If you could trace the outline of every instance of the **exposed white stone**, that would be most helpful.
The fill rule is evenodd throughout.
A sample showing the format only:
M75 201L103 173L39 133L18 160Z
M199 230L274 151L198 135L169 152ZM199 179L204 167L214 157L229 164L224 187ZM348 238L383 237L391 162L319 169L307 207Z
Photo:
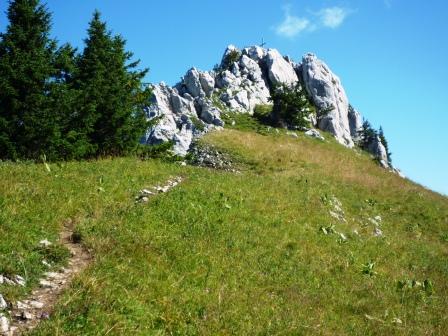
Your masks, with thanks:
M257 62L258 62L263 59L266 56L267 50L259 46L252 46L248 48L246 48L243 50L243 54L247 55L252 59Z
M5 335L8 333L10 328L8 327L10 326L8 318L4 315L5 314L0 313L0 333L1 333Z
M198 103L201 108L201 111L200 116L202 120L209 124L211 124L217 126L222 126L225 124L224 123L221 119L221 111L213 105L211 101L206 99L199 99Z
M362 129L362 125L363 123L361 114L355 109L350 105L349 104L348 110L348 114L349 122L350 132L352 139L356 142L360 140L360 135L359 133Z
M215 83L215 79L207 72L200 72L199 75L200 82L203 90L207 96L210 96L212 93L214 89Z
M183 115L196 116L196 110L194 106L194 101L184 97L180 96L176 90L173 90L173 91L170 96L171 100L171 107L170 109L173 114L178 115ZM191 97L190 95L186 94L184 95L187 97Z
M45 306L44 305L42 302L33 300L31 300L27 302L30 307L34 309L41 309Z
M51 242L46 239L44 239L40 241L39 244L40 246L44 247L48 247L52 245L52 242Z
M4 277L4 283L11 286L15 286L16 284L15 282L7 277Z
M177 125L172 114L164 114L158 121L156 125L149 130L148 131L146 136L145 143L151 145L155 145L170 141L172 140L177 131Z
M155 125L148 129L145 136L142 140L143 143L150 145L157 145L171 140L174 144L173 150L176 155L186 155L185 147L191 143L193 130L188 118L196 116L196 111L193 100L189 94L184 94L184 97L180 96L177 90L168 87L162 83L152 87L153 93L152 104L149 108L148 113L148 119L156 121Z
M234 87L238 87L241 83L241 79L237 77L231 72L229 70L225 70L217 77L217 81L216 81L218 88Z
M371 153L379 160L381 165L385 168L389 167L387 151L378 135L373 139L374 140L369 143L368 150Z
M359 140L359 131L362 127L362 115L349 105L347 97L339 79L328 67L325 63L312 54L305 55L300 64L295 62L289 57L283 57L276 49L265 49L259 46L253 46L240 50L231 44L226 48L221 63L221 71L202 72L192 67L183 78L181 82L170 88L163 83L153 86L153 103L148 109L148 119L157 118L157 123L148 130L142 142L150 145L170 141L175 144L175 152L184 155L193 138L201 135L211 129L222 126L221 111L216 103L217 98L229 109L241 113L253 113L257 104L270 104L270 84L286 83L292 85L301 80L318 111L318 116L310 115L308 119L313 127L326 131L334 135L338 142L348 147L353 147L355 142ZM370 150L384 167L391 168L382 142L374 141ZM193 125L192 118L200 117L204 124L204 131L196 129ZM324 139L316 130L309 130L306 135ZM233 63L229 64L228 55L238 52L238 58L232 58Z
M325 140L325 138L315 129L311 129L307 131L306 130L305 135L316 138L321 140Z
M173 150L175 154L182 157L186 155L191 144L193 137L192 129L190 124L183 124L181 129L179 132L175 133L173 137L174 145Z
M377 227L376 228L375 226L374 231L373 233L375 237L379 237L383 236L383 233L381 229Z
M2 295L0 293L0 310L3 310L7 308L8 306Z
M320 60L313 54L308 54L303 57L302 64L302 75L305 87L319 111L318 127L333 134L338 142L348 147L353 147L354 145L351 135L348 114L348 100L339 78L330 71L327 65Z
M31 320L35 318L35 316L31 313L27 311L23 311L21 315L22 319L25 320Z
M26 303L21 301L17 301L16 305L18 310L25 310L30 308L30 306Z
M241 90L235 95L235 99L240 106L245 110L249 110L250 108L250 104L247 91L243 90Z
M200 77L198 70L196 68L192 68L185 74L183 82L191 96L196 97L198 97L205 94L202 88Z
M40 279L39 285L43 288L47 288L51 289L53 288L57 288L57 285L54 283L50 281L43 279L41 281Z
M298 80L297 74L291 64L286 61L279 52L275 49L269 49L265 57L265 61L268 68L269 79L273 85L283 83L291 85L295 84Z
M14 282L18 285L24 287L26 286L26 282L24 278L23 277L19 275L15 275L14 278Z

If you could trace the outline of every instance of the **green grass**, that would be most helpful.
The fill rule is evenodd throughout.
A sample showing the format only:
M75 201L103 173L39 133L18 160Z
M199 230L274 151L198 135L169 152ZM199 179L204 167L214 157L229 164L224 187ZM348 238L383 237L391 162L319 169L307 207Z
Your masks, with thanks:
M75 280L60 300L52 318L34 331L33 335L322 335L444 335L448 333L447 311L448 307L448 202L446 198L379 168L368 155L358 155L330 140L323 142L303 136L297 139L277 132L262 134L237 129L207 134L204 141L230 153L239 163L239 174L192 167L155 160L141 161L132 158L52 165L49 173L42 164L1 164L0 269L15 274L26 274L32 287L43 270L42 255L35 249L38 241L45 238L54 240L65 221L71 220L95 259L89 268ZM185 178L183 183L169 192L153 198L146 204L134 204L134 197L140 188L152 186L178 174ZM338 221L329 214L333 197L341 201L346 222ZM381 215L384 237L374 237L368 218ZM8 299L20 298L31 288L13 289L3 286L0 290ZM320 228L333 226L334 230L347 236L346 243L335 233L324 234Z

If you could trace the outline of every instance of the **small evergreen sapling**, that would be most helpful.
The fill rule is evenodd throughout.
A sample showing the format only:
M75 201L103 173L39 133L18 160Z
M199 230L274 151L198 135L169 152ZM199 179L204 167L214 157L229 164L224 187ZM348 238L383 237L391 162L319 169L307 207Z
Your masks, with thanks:
M274 123L285 126L297 128L306 128L310 127L309 115L315 113L315 107L311 103L305 90L299 83L297 83L291 86L285 83L274 86L271 96L271 101L273 101L273 109L271 115Z

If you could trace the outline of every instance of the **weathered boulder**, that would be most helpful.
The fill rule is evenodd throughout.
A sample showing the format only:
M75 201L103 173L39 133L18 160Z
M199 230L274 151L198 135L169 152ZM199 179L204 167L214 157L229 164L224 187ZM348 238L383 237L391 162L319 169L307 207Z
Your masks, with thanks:
M160 116L160 119L158 119L157 124L150 128L147 132L144 141L145 144L152 145L157 145L166 142L171 141L177 132L177 125L172 114L167 114Z
M147 116L148 120L153 120L153 125L147 131L141 142L148 145L157 145L169 141L173 142L173 150L176 155L184 156L191 142L193 135L193 129L191 126L190 117L196 117L196 110L193 102L188 95L185 95L186 98L180 96L177 90L169 87L162 83L152 86L153 95L152 102L147 111Z
M181 126L181 127L180 131L175 133L173 136L173 143L174 141L173 149L174 153L179 156L185 156L187 153L189 149L193 139L192 125L190 123L186 123Z
M227 70L225 70L217 76L216 83L218 88L234 87L238 87L241 83L241 79L235 76L231 71Z
M378 159L381 165L385 168L389 168L390 166L388 159L387 151L381 140L379 136L377 136L373 138L373 139L369 144L367 150Z
M307 131L306 130L305 135L316 138L317 139L321 140L325 140L325 138L320 134L318 130L314 129L311 129Z
M268 75L270 80L273 85L283 83L291 85L297 83L298 79L297 75L292 65L287 61L283 57L276 49L269 49L264 59L266 64L268 68Z
M348 114L348 100L344 90L338 77L332 73L326 64L320 60L313 54L308 54L303 57L302 64L302 76L306 90L312 99L318 110L319 116L318 127L333 134L339 143L352 148L354 144L351 135Z
M192 99L185 98L181 96L176 91L172 90L170 98L171 98L171 107L172 113L179 115L183 115L196 116L196 110L194 104L194 100ZM187 97L191 97L190 95L186 94L184 95Z
M250 46L252 47L244 48L242 53L245 55L246 55L253 60L257 62L263 60L267 53L267 50L259 46Z
M205 122L216 126L224 126L224 123L221 118L221 112L217 107L213 106L213 104L211 101L207 99L202 98L197 101L201 111L200 114L201 119Z
M202 88L201 80L200 79L200 75L197 69L195 68L191 68L191 69L187 71L187 72L183 78L183 83L185 86L189 94L194 97L198 97L205 94Z
M359 132L362 128L363 120L362 122L362 117L360 113L350 105L349 104L348 113L350 132L352 139L356 142L359 140L360 136Z
M215 79L207 72L200 72L199 74L199 78L201 85L203 91L205 92L206 96L210 96L212 93L214 89L215 85Z

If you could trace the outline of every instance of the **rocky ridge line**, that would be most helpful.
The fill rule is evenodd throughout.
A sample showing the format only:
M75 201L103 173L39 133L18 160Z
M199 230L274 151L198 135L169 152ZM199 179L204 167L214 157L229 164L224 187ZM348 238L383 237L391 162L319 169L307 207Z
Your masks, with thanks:
M220 114L226 111L252 114L256 105L269 104L270 92L275 85L282 83L293 85L298 82L305 87L318 112L318 116L309 116L314 127L331 133L339 143L350 148L359 140L359 132L362 128L362 115L351 106L340 80L325 63L313 54L306 54L298 64L289 57L281 55L276 49L266 49L259 46L252 46L241 50L230 44L225 51L219 67L211 71L201 71L192 67L173 88L162 83L152 86L153 92L152 105L147 108L147 116L149 120L158 120L147 132L141 143L152 145L173 141L175 154L185 156L195 138L212 129L225 126ZM387 168L391 167L385 147L379 138L370 144L369 151Z

